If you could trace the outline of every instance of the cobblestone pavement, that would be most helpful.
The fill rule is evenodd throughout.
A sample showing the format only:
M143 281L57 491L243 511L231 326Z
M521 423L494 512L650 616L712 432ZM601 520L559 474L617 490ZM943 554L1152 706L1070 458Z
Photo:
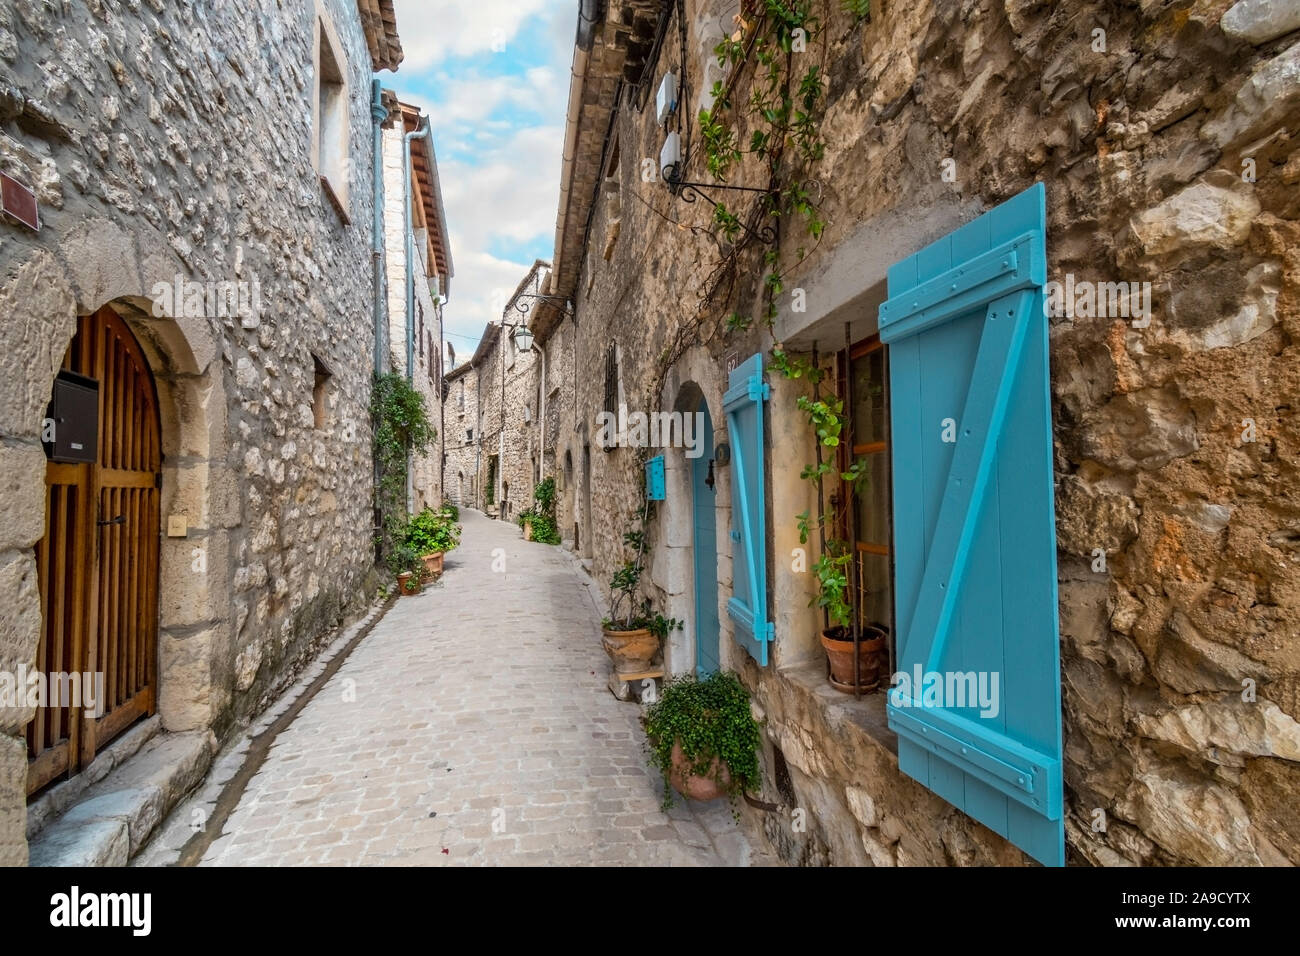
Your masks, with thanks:
M448 555L443 580L417 597L401 598L280 737L201 863L207 865L395 864L400 865L537 865L542 864L767 865L772 859L756 849L724 800L660 810L662 780L647 764L637 704L617 702L606 687L609 663L599 645L599 617L583 577L569 556L553 547L523 541L516 526L465 510L462 547ZM493 571L493 561L504 556L505 572Z

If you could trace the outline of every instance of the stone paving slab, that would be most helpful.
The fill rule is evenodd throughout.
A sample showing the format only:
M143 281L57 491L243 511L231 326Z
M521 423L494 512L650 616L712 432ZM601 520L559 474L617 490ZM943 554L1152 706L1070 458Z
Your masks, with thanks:
M661 810L662 782L647 763L637 705L617 701L607 690L608 662L599 644L599 614L570 556L554 547L523 541L517 527L465 509L463 547L447 556L444 578L418 597L401 598L275 743L202 865L770 865L775 861L734 818L725 800Z

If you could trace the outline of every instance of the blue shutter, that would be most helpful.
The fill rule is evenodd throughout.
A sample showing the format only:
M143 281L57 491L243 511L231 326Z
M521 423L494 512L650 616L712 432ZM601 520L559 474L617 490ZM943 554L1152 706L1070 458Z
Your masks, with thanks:
M1040 183L891 268L888 279L889 299L880 308L881 338L890 348L898 667L914 686L891 691L887 720L899 736L899 769L1046 864L1064 864L1059 640L1047 323L1042 302L1046 277L1044 189ZM980 706L924 705L925 673L998 673L998 712L981 716ZM944 419L952 419L949 435L955 442L944 442Z
M733 638L761 665L767 665L768 643L774 639L774 626L767 619L767 577L765 511L766 504L765 475L764 402L769 398L770 388L763 380L763 362L761 352L742 363L730 373L724 404L732 455L732 514L733 596L728 600L727 613L733 624Z

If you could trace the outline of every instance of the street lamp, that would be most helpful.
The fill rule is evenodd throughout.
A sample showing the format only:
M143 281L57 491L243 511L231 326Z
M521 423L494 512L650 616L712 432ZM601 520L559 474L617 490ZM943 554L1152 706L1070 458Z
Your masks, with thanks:
M521 323L516 327L514 327L513 338L516 345L520 351L527 352L531 349L534 339L534 335L525 323Z

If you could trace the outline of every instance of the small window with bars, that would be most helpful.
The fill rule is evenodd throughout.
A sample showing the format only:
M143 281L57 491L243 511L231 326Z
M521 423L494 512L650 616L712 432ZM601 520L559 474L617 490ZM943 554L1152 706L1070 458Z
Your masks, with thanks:
M603 411L613 415L618 415L618 356L616 344L611 344L607 351L605 367L605 386Z

